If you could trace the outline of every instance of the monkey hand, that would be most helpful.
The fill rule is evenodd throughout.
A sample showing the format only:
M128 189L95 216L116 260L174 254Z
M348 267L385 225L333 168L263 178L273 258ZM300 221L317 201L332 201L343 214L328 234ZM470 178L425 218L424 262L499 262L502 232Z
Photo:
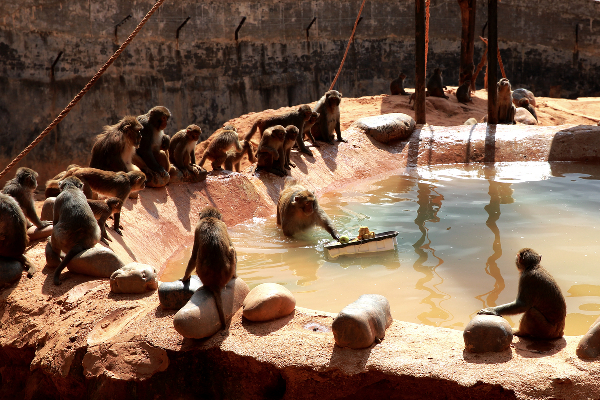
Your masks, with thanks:
M59 277L55 277L54 280L54 285L56 286L60 286L62 282L61 282Z
M498 315L496 311L492 308L484 308L486 309L482 309L476 313L479 315Z
M52 221L41 221L41 227L40 225L39 229L44 229L44 228L53 224Z

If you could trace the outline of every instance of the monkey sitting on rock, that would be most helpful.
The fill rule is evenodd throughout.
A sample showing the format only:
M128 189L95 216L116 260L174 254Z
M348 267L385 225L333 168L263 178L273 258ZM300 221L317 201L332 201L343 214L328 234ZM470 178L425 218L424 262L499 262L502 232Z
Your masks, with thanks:
M542 339L556 339L563 336L566 314L566 303L558 285L546 269L540 265L541 255L529 248L524 248L519 251L516 258L516 266L520 274L517 296L516 300L510 303L480 310L477 314L490 315L511 315L523 313L519 328L514 334L518 336Z
M184 129L179 131L171 138L168 151L170 160L175 167L183 173L184 177L187 177L191 175L198 175L200 172L200 167L196 165L195 154L195 146L202 132L200 127L193 124Z
M27 220L17 201L11 196L6 194L0 193L0 257L12 259L19 261L24 268L28 270L27 275L30 279L36 271L35 266L28 260L24 254L28 244L27 227Z
M256 153L257 163L255 170L255 172L263 170L274 174L278 176L285 176L286 173L283 167L286 161L279 158L284 157L283 147L286 133L286 129L280 125L276 125L266 129L263 133Z
M241 152L243 149L238 136L236 128L232 125L227 124L215 132L211 141L205 150L198 167L202 168L206 160L211 160L211 164L213 171L220 171L224 169L222 167L227 158L227 152L235 147L237 151ZM247 133L245 140L248 142L254 133L252 130L248 135Z
M38 173L30 168L20 167L17 171L14 178L7 181L2 190L2 193L9 195L17 201L22 211L29 221L28 226L35 225L37 229L42 229L52 224L50 221L41 221L35 209L33 193L37 187L37 181Z
M140 144L136 149L133 157L133 161L138 168L146 174L148 181L147 185L150 187L160 187L164 186L169 182L170 176L162 161L169 156L165 154L165 150L161 150L165 145L164 132L171 114L167 108L162 106L155 106L145 114L138 116L137 119L142 126Z
M348 142L341 137L340 118L340 106L342 95L340 92L334 90L330 90L325 93L315 105L313 111L319 114L317 120L311 129L314 138L332 144L335 137L334 132L337 136L337 141L342 142Z
M313 192L301 185L293 178L287 177L285 181L284 186L279 198L277 208L277 225L281 226L284 235L291 236L317 225L325 229L335 240L339 240L339 235L334 227L332 222L325 212L321 209Z
M472 102L471 91L471 87L470 89L471 80L467 80L462 83L463 84L458 87L456 93L456 97L459 102L463 103L467 103Z

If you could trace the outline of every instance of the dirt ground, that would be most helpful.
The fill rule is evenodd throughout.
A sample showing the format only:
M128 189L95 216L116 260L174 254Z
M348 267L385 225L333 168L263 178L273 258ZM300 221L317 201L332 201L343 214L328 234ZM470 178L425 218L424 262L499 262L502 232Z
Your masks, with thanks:
M600 120L600 98L594 97L572 100L560 98L536 97L536 111L538 118L538 124L544 126L553 126L566 124L597 125ZM448 86L447 94L450 99L432 98L426 98L426 120L428 125L443 126L452 126L463 125L467 119L474 118L480 121L487 113L487 91L483 89L475 91L472 96L473 102L468 104L458 103L455 94L457 87ZM353 122L362 117L391 113L404 113L414 118L413 102L409 105L409 95L391 95L384 94L375 96L368 96L357 98L343 98L340 108L341 114L341 126L342 132L350 127ZM241 138L248 132L259 115L266 115L278 113L290 109L288 106L275 110L268 110L258 113L250 113L230 120L226 123L235 125ZM210 139L199 144L196 148L197 159L199 160ZM259 136L255 135L252 140L256 150L259 140ZM249 164L246 158L242 162L242 169L246 168ZM203 166L211 171L210 162ZM413 89L406 89L409 94L415 93ZM310 103L312 107L316 102Z

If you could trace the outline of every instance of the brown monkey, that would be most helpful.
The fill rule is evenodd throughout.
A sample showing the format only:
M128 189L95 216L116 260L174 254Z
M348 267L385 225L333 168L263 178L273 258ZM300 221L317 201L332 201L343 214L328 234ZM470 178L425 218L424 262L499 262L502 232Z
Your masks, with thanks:
M0 256L18 260L27 271L27 275L30 279L36 271L35 266L28 260L24 254L28 244L27 227L27 220L21 208L15 199L9 195L0 193Z
M169 149L169 155L172 163L186 176L190 174L198 174L199 170L195 158L195 146L202 132L199 126L192 124L185 129L178 131L171 139L171 143Z
M14 178L7 181L2 190L2 193L9 195L17 201L27 219L40 230L52 224L50 221L41 221L36 212L33 196L33 192L37 187L37 181L38 173L30 168L20 167L17 171Z
M276 125L266 129L263 133L256 153L257 161L255 172L262 170L272 173L279 176L285 176L286 174L285 170L279 168L282 163L282 160L277 163L275 161L279 160L284 151L282 150L286 132L284 127L280 125Z
M89 167L94 168L117 172L122 171L127 172L133 170L140 170L131 162L136 148L140 147L142 124L133 116L126 116L120 120L117 124L105 126L102 133L97 136L91 152L92 153Z
M323 227L335 240L339 240L339 236L330 219L325 212L321 209L313 192L301 185L293 178L287 177L285 181L284 186L279 198L277 208L277 224L281 226L285 236L292 236L299 232L304 231L315 225Z
M280 154L280 164L282 171L284 168L290 170L293 166L295 169L296 165L290 161L290 156L291 150L294 145L299 134L298 128L293 125L289 125L285 128L286 132L282 148L282 152Z
M96 245L100 241L101 232L93 213L82 190L83 184L76 176L69 176L59 182L60 193L57 197L54 204L53 221L54 226L50 241L51 250L59 257L62 251L66 254L56 269L54 275L54 285L60 285L60 274L74 256Z
M242 146L242 152L237 152L234 150L229 150L227 153L227 157L225 161L224 166L226 170L240 172L241 170L241 161L245 153L248 155L248 159L251 164L255 163L257 160L254 154L250 140L243 140L239 142Z
M87 198L91 198L93 192L107 196L115 197L121 200L121 206L130 194L130 193L144 189L146 180L145 174L141 171L119 172L105 171L92 168L74 168L66 172L65 177L74 176L78 178L84 185L82 189ZM118 234L122 235L120 228L120 206L119 211L114 213L114 221L113 230Z
M521 107L527 109L538 122L537 114L534 108L530 103L529 99L524 97L524 98L519 99L516 106ZM513 98L513 100L513 105L515 102Z
M516 266L520 274L517 297L515 301L507 304L480 310L477 314L494 315L511 315L524 313L518 329L514 334L518 336L546 339L554 339L562 337L565 325L566 311L566 303L558 285L546 269L540 265L541 256L531 248L524 248L517 253Z
M472 102L471 94L471 90L470 86L471 82L470 80L465 80L462 85L459 86L456 92L456 97L459 102L464 103Z
M163 134L161 141L161 147L153 153L158 163L167 171L169 171L171 166L169 150L170 146L171 138L167 134Z
M169 179L168 169L165 169L158 161L156 155L164 144L163 139L165 135L163 131L166 127L171 114L167 108L162 106L155 106L145 114L138 116L137 119L143 127L141 131L141 140L139 146L136 150L136 154L133 158L134 163L147 175L149 180L154 182L158 176L162 182Z
M304 124L310 119L312 112L308 105L301 105L296 110L290 111L275 115L261 118L256 121L247 135L246 138L250 137L255 133L257 129L260 131L262 136L267 128L277 125L285 126L292 125L296 126L300 132L304 132ZM298 137L297 141L297 145L301 152L313 156L312 151L308 149L305 145L302 137Z
M46 182L45 194L45 198L54 197L58 196L60 192L58 185L58 181L63 179L67 171L73 168L79 168L80 166L76 164L70 164L65 171L62 171L55 176L51 179Z
M86 199L93 213L95 218L98 222L101 232L101 241L108 245L108 241L113 241L107 234L106 229L106 222L109 217L116 213L119 213L123 204L121 200L115 197L111 197L101 200Z
M400 72L399 76L390 83L390 90L392 95L406 95L409 94L405 91L404 86L404 81L406 77L406 75L402 72Z
M439 97L443 98L448 99L449 97L445 95L444 90L447 90L447 87L443 83L442 72L440 68L435 68L433 74L428 81L426 85L428 96Z
M498 96L497 105L498 103L498 124L515 124L514 116L515 118L516 109L514 105L512 100L511 87L509 80L505 78L501 78L497 84Z
M194 241L192 252L185 274L181 281L185 282L189 280L194 269L205 287L213 293L222 327L225 328L226 324L221 297L221 291L231 279L236 277L237 256L233 243L229 237L226 224L222 220L222 216L218 209L211 207L206 207L199 213L199 220L195 228Z
M340 142L347 142L341 137L340 118L340 111L339 106L343 95L339 92L331 89L330 91L326 92L314 106L313 111L319 114L317 120L311 129L314 138L315 138L333 145L334 135L334 131L337 135L337 140Z
M317 121L319 116L319 113L313 111L309 120L305 122L304 127L304 131L303 136L301 140L304 140L308 135L308 137L311 141L314 147L320 147L320 146L317 142L312 134L311 130L314 125Z
M227 152L235 146L238 152L243 150L242 146L240 143L236 128L231 125L225 125L225 126L213 134L213 138L206 149L198 166L202 167L207 159L213 161L211 163L213 170L218 171L222 170L222 166L227 158ZM246 136L251 137L254 132Z

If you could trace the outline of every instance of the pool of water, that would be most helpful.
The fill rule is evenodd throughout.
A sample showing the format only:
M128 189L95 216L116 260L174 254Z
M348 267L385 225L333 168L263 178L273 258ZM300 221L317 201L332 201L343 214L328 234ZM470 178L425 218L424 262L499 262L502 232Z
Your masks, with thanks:
M399 231L396 250L379 253L329 258L323 246L333 239L318 227L294 238L285 238L276 224L275 216L235 226L229 230L238 254L238 275L252 287L265 282L275 282L285 286L294 293L299 306L336 313L364 293L382 294L389 300L393 317L400 320L462 330L479 309L512 301L516 296L518 276L514 261L517 250L529 246L542 254L542 263L556 279L567 300L566 335L583 335L600 314L600 179L600 166L568 163L506 163L493 167L484 165L444 166L407 170L379 182L359 184L351 189L322 196L318 199L340 233L355 237L360 226L367 226L374 232ZM162 281L175 280L183 276L191 249L191 245L170 260L161 277ZM507 316L512 327L517 326L520 316Z

